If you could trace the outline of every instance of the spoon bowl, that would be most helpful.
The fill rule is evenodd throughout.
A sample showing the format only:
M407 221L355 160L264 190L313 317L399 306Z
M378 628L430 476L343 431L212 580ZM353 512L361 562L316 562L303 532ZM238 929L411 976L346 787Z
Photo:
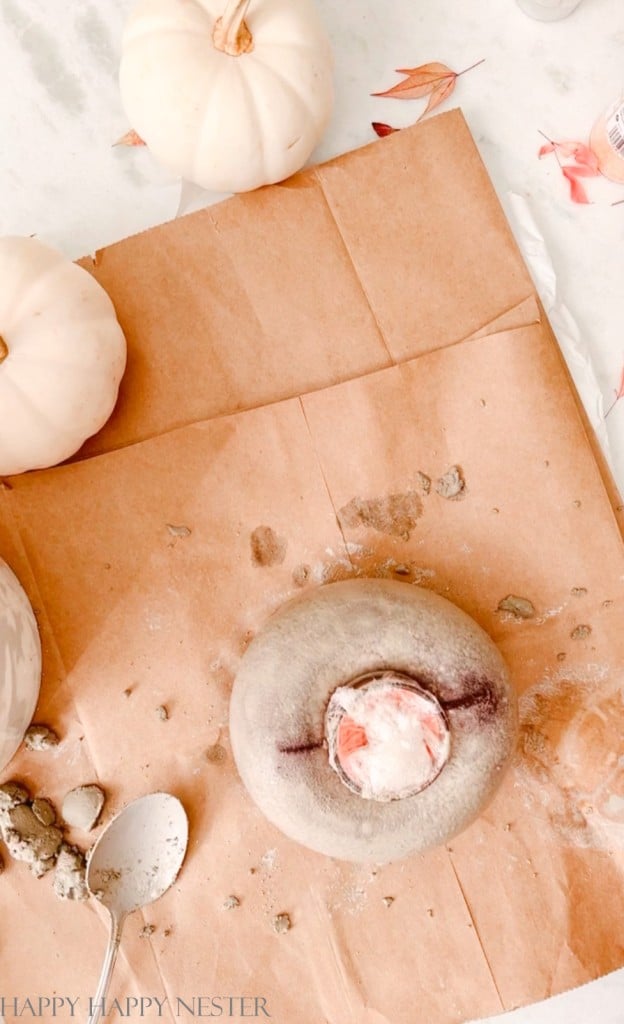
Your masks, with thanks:
M86 874L87 888L107 908L111 919L110 936L96 995L92 1001L92 1011L87 1024L96 1024L100 1017L120 942L123 924L128 914L149 904L164 894L175 881L183 862L188 842L188 821L183 806L177 798L167 793L157 792L139 798L128 805L113 818L94 845L89 855Z

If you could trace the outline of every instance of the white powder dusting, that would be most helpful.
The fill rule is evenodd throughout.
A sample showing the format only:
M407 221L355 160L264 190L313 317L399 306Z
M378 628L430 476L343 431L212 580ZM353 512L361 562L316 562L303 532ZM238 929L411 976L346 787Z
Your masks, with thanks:
M603 664L591 663L575 670L552 673L522 696L520 703L520 758L516 768L517 786L522 790L526 805L546 821L557 835L566 842L577 846L601 849L624 848L624 737L621 726L624 715L624 698L621 679L615 678L610 667Z
M268 872L272 872L276 867L278 856L278 852L276 848L271 848L265 852L261 858L261 864Z

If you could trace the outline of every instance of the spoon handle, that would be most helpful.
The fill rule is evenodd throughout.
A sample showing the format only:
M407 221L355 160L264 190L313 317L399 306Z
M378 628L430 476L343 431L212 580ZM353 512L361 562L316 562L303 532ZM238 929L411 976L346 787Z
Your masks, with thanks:
M103 1011L103 1005L109 986L120 943L123 919L111 914L111 922L108 943L96 993L90 1001L90 1015L88 1019L88 1024L97 1024Z

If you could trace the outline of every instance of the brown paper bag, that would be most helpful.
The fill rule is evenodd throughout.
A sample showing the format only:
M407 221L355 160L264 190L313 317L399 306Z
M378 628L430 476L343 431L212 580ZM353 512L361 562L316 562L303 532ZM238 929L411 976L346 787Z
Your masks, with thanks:
M623 965L622 840L624 825L620 684L624 551L614 508L562 361L464 123L455 111L268 189L223 204L102 251L91 268L115 302L130 344L129 372L114 420L68 465L11 479L0 493L0 552L17 570L37 608L45 649L45 675L38 717L58 729L64 740L54 754L20 752L7 773L56 801L75 784L99 780L109 794L107 815L135 796L161 787L180 795L190 815L188 858L173 890L128 925L110 999L153 998L140 1009L147 1019L205 1016L213 996L235 1017L264 1005L275 1020L312 1024L404 1024L459 1021L539 999ZM232 763L227 730L229 693L240 655L272 610L302 590L350 575L398 575L407 585L426 585L464 607L495 638L509 664L521 700L521 735L517 760L487 813L447 847L385 867L348 865L299 848L267 823L248 799ZM100 906L59 904L48 879L34 880L20 864L10 864L3 879L0 962L8 1023L32 992L68 994L87 1012L105 942ZM378 500L420 488L419 516L409 538L398 536L391 520L348 527L340 513L354 498ZM451 502L437 494L434 482L456 464L467 482L464 500ZM510 592L533 602L535 617L521 621L497 608ZM277 551L262 560L251 542L257 526L271 527ZM292 929L277 935L271 924L278 913L289 913ZM141 938L146 920L157 930ZM420 473L434 481L426 494Z

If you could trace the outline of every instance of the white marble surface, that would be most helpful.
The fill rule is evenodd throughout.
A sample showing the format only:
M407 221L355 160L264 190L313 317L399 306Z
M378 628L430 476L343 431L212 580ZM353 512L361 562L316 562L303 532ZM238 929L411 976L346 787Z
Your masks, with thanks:
M459 80L453 103L461 104L499 194L507 205L509 192L524 197L551 256L560 296L578 330L582 353L592 364L607 407L623 366L624 205L612 207L611 202L624 197L624 187L590 181L594 205L574 206L553 158L538 162L539 129L554 137L587 139L595 117L624 87L624 0L585 0L567 20L549 23L533 21L509 0L318 0L335 51L337 100L334 118L314 158L321 160L371 140L370 120L388 121L399 127L414 121L422 103L374 99L369 94L397 81L392 69L438 59L458 70L484 57L486 63ZM64 0L0 0L0 233L37 234L74 258L177 215L181 187L154 166L148 152L110 147L128 126L119 101L116 79L121 29L133 0ZM512 1024L578 1024L597 1017L605 1024L623 1021L624 971L552 1004L514 1014ZM607 426L616 477L624 492L624 399L609 415ZM185 193L185 209L196 208L218 197Z

